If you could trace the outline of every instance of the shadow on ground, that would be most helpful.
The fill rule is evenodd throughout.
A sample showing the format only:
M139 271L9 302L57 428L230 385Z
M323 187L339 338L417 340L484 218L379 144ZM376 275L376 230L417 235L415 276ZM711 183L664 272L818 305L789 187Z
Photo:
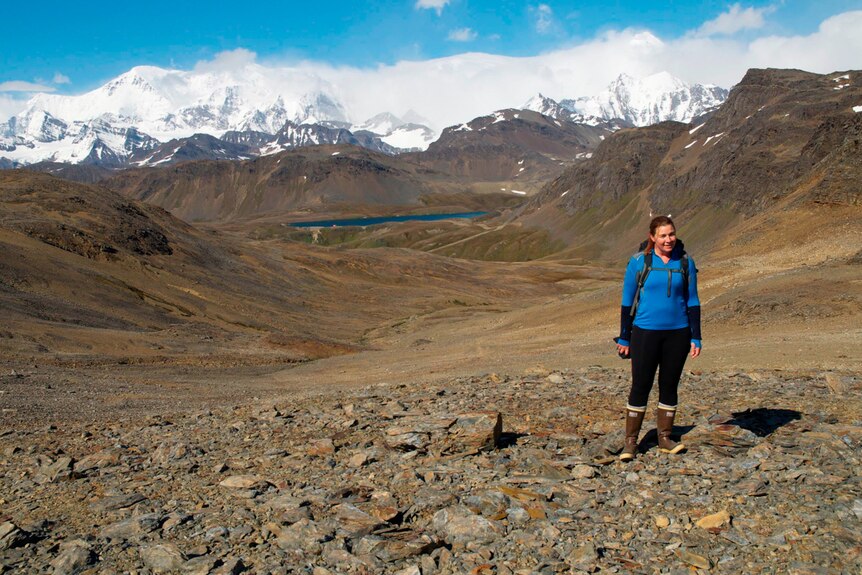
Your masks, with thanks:
M734 425L752 432L760 437L768 436L779 428L793 421L802 419L799 411L784 409L761 408L733 413L733 419L727 421L727 424Z

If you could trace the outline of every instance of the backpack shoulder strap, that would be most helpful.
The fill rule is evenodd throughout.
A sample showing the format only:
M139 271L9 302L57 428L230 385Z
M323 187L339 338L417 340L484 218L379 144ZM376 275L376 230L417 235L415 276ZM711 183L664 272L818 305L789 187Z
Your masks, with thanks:
M637 285L631 309L630 315L634 317L636 313L640 298L641 293L647 277L651 268L653 254L651 252L643 255L643 263L636 276L636 281ZM641 253L636 253L634 257L638 257Z
M690 261L688 255L684 252L681 258L681 268L683 276L683 294L684 300L687 307L688 301L688 295L690 275Z
M652 263L653 255L651 251L650 253L644 254L642 259L643 261L641 268L638 270L636 278L638 290L642 289L646 280L648 274L652 267Z

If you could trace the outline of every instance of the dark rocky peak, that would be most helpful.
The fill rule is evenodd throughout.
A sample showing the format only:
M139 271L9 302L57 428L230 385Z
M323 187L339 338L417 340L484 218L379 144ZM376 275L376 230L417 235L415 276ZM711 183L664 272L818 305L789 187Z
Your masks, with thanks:
M554 132L565 129L566 123L532 110L505 109L486 116L481 116L461 125L446 127L439 138L429 146L429 152L437 151L443 148L462 145L468 143L499 141L503 135L510 136L518 133L537 132L544 132L549 135Z
M276 135L274 141L261 151L265 153L272 153L277 150L286 150L301 147L321 145L356 145L387 154L395 154L397 150L381 141L376 135L369 132L355 134L344 128L336 127L330 127L319 124L298 124L288 121Z
M241 131L228 131L222 136L221 140L234 144L239 144L255 148L260 148L272 142L275 138L274 134L253 130L245 130Z
M174 164L180 162L192 160L232 160L247 159L256 155L254 149L246 145L226 141L207 134L196 134L187 138L172 140L159 146L153 150L142 150L134 154L130 160L131 165L146 166Z

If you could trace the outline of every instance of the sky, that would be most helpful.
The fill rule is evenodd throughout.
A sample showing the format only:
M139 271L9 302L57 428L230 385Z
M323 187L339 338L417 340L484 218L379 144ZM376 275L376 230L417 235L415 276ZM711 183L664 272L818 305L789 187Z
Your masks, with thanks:
M3 8L5 25L0 36L0 121L22 109L26 100L39 91L76 96L95 88L140 64L187 71L208 63L313 69L335 83L352 81L384 87L353 98L358 113L375 113L374 104L394 106L394 114L421 107L429 89L423 80L430 79L452 92L416 111L444 124L456 116L442 110L464 103L463 93L477 91L474 103L468 96L464 115L485 101L524 98L541 91L557 99L593 94L622 72L641 76L665 70L687 81L732 86L748 67L796 67L820 73L862 67L862 0L781 0L738 3L709 0L697 3L678 0L635 1L417 0L316 0L242 3L211 0L206 3L154 0L143 3L91 1L82 3L48 0L33 4L13 1Z

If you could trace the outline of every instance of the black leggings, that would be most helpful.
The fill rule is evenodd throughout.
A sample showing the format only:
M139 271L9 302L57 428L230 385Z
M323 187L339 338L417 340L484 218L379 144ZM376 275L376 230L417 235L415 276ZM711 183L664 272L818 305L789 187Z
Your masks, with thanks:
M656 372L659 367L659 402L662 407L675 408L678 400L677 394L680 378L691 344L690 327L673 330L646 330L635 326L632 330L630 354L632 362L632 385L628 401L629 408L646 408L648 401L648 397L652 387Z

